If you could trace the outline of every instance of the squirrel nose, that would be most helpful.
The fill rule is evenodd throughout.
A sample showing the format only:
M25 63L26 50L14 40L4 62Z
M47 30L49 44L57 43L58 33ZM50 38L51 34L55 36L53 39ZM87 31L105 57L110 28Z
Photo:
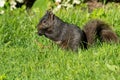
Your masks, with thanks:
M41 36L42 35L41 31L38 31L38 35Z
M42 30L39 30L38 33L39 36L42 36L44 34Z

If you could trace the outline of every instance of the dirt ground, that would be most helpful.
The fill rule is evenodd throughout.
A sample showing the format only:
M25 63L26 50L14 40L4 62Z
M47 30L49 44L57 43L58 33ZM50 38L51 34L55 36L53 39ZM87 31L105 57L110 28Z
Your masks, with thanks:
M103 0L85 0L85 4L86 2L89 10L89 12L90 12L97 8L99 8L104 6L105 7L108 3L112 2L117 5L119 5L120 4L120 0L106 0L106 2L103 2Z

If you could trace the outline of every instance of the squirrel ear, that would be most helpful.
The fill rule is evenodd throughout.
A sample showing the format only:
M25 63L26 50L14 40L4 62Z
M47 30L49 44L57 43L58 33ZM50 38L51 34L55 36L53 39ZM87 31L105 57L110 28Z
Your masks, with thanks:
M53 13L49 14L51 15L51 20L54 20L54 14Z
M52 11L53 10L47 10L47 14L49 14L49 18L52 20L54 20L54 15Z
M48 14L52 13L52 9L48 9L47 12Z

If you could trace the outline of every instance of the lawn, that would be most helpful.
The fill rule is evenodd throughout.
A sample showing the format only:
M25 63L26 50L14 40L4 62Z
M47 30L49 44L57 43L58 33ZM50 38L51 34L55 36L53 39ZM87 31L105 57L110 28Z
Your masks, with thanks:
M66 51L60 48L54 43L50 40L46 38L43 36L39 37L36 33L37 31L36 27L39 21L39 20L44 14L48 7L47 4L48 0L44 2L42 0L40 4L44 3L45 5L41 7L36 7L39 6L38 2L34 5L31 11L32 12L27 13L23 8L14 10L14 11L7 10L6 9L4 14L0 16L0 80L119 80L120 78L120 45L118 44L99 43L91 47L87 50L81 50L80 48L78 53L74 53L69 51ZM87 9L83 10L80 9L80 6L68 10L62 9L59 11L54 13L58 16L64 21L78 25L81 28L88 20L95 19L100 19L111 25L113 29L117 34L120 38L120 6L117 6L111 3L106 8L102 8L94 10L92 13L88 13Z

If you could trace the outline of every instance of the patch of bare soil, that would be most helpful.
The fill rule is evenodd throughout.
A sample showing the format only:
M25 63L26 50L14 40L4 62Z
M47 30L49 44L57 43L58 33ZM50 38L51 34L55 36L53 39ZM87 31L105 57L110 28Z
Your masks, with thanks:
M106 0L106 2L105 2L101 0L85 0L85 4L86 2L88 7L89 12L93 11L94 9L103 7L107 6L107 4L112 2L116 5L119 5L120 4L120 0Z

